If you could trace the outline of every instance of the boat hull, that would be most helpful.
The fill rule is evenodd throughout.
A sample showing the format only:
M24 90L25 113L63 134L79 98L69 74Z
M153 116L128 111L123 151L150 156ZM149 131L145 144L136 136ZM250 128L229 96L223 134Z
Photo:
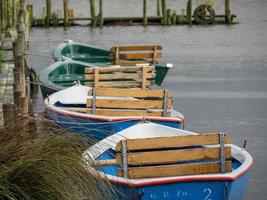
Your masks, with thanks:
M111 135L123 130L140 122L145 120L140 118L136 119L131 119L127 118L118 120L105 120L97 118L91 117L74 116L63 113L58 112L52 109L47 108L48 114L51 119L58 125L63 128L69 129L73 132L83 135L87 136L97 141L101 140ZM163 120L160 118L158 119L150 119L152 122L166 126L180 129L184 127L182 121L167 120Z
M132 199L149 200L162 199L175 200L179 199L180 200L242 200L244 196L249 182L250 172L248 171L236 180L232 181L193 181L193 182L186 180L183 182L168 184L162 184L150 186L142 187L133 187L114 184L114 185L118 192L114 198L126 200Z

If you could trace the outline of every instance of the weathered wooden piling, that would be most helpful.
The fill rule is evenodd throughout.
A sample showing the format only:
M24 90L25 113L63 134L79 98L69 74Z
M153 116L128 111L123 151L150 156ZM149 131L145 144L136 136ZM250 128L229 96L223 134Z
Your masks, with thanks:
M33 13L33 5L29 4L27 6L28 20L29 26L29 30L32 25L33 19L34 18Z
M143 0L143 25L146 26L147 26L148 21L147 18L147 0Z
M171 25L172 24L171 13L171 9L167 9L167 25Z
M5 14L6 12L5 5L5 1L7 0L1 0L0 3L1 8L0 12L1 10L0 14L1 18L1 22L0 24L1 30L0 30L1 32L5 32L6 28L6 18Z
M4 127L6 128L10 128L14 125L16 117L15 116L15 107L13 103L4 103L2 107L3 111L3 115Z
M167 25L168 22L167 17L167 11L166 4L166 0L161 0L162 6L162 23L163 25Z
M68 0L63 0L64 15L64 27L65 27L69 26L69 22L68 9Z
M50 25L50 21L52 13L52 4L51 0L46 0L46 13L45 22L45 26L49 27L48 26Z
M99 26L102 27L103 27L104 22L103 15L103 1L101 0L99 0L99 17L98 15L99 21Z
M12 25L12 11L11 13L12 9L12 4L11 0L6 0L6 4L7 10L6 14L7 16L6 15L7 19L7 28L10 28Z
M231 24L232 21L231 16L231 5L230 0L225 0L225 20L227 24Z
M96 20L95 5L95 0L90 0L90 9L92 24L92 26L96 26Z
M16 0L12 0L12 27L15 28L16 28L17 22L17 13L16 4Z
M192 23L192 0L188 0L187 5L187 17L188 23L191 27Z
M177 15L175 10L174 10L171 17L172 25L176 25L177 23Z
M25 28L29 28L25 25L25 20L27 20L26 5L26 4L25 0L20 0L19 24L18 29L18 37L16 41L15 42L14 49L14 53L15 57L14 58L15 62L14 77L14 94L15 94L19 95L16 97L16 107L20 117L22 120L27 121L26 119L28 114L28 99L26 90L25 75L26 70L25 69L25 55L27 50L26 45L27 38L24 37L28 35L24 33L28 30Z
M162 0L157 0L157 16L160 16L161 15L160 10L160 1Z

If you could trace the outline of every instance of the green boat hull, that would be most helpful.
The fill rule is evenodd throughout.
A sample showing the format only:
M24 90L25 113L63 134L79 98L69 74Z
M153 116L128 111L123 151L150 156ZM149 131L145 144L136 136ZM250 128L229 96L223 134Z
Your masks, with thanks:
M68 40L65 41L65 42L57 46L54 50L52 54L53 58L57 61L64 57L70 58L70 59L83 62L100 67L106 67L112 65L113 61L110 57L111 52L108 50L95 47L86 45L84 44L78 43ZM155 65L156 67L156 72L155 83L160 86L161 85L169 70L170 66L167 65L169 64L164 63L160 63Z

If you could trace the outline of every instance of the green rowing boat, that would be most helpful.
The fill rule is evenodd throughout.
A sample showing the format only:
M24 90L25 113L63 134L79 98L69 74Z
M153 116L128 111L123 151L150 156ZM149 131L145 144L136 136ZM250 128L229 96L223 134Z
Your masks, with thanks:
M161 85L169 69L172 65L171 64L161 63L157 60L162 56L161 47L157 45L145 46L136 45L132 46L123 46L113 47L109 50L102 49L75 42L68 40L56 47L52 54L53 58L57 61L42 71L38 77L41 88L42 94L44 98L53 93L60 90L71 86L77 82L83 84L86 82L85 77L85 68L105 67L116 66L124 67L135 66L155 66L155 72L156 76L154 80L157 85Z

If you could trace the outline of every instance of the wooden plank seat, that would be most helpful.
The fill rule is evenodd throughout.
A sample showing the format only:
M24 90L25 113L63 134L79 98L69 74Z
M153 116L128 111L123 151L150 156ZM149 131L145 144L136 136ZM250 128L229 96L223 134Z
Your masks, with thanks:
M111 48L110 51L112 52L110 56L111 59L114 59L114 64L117 65L130 65L144 63L151 64L155 64L159 61L156 60L162 57L162 47L158 45L130 45L128 46L116 46Z
M87 102L87 113L92 114L110 116L144 116L167 117L171 117L172 101L173 93L167 90L149 90L138 88L133 89L111 88L94 88L89 91Z
M113 88L118 87L127 88L140 88L144 89L154 84L156 75L155 72L155 66L135 66L123 67L115 66L113 67L90 68L85 68L85 76L86 84L87 86L96 87L108 87Z
M224 144L231 144L231 139L228 134L209 133L209 134L178 136L140 139L129 139L123 140L116 145L116 164L124 167L118 169L117 176L134 179L143 178L166 177L172 176L195 175L201 174L222 173L231 172L232 168L231 153L231 147Z

